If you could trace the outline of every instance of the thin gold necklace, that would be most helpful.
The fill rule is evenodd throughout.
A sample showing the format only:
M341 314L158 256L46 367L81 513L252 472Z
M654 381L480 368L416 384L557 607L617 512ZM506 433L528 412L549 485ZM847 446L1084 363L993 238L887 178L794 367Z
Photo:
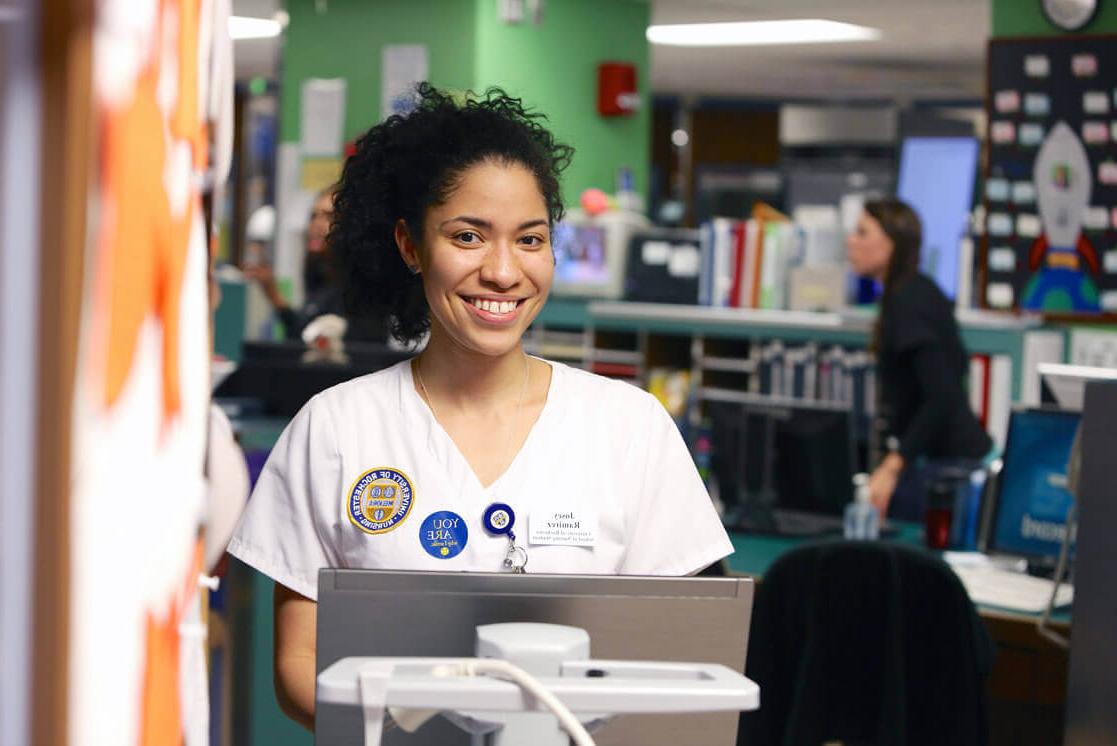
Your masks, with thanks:
M516 456L511 452L514 445L516 426L520 417L529 381L529 371L528 356L524 353L524 377L522 387L512 421L510 425L504 451L509 460L505 468L497 478L498 480L507 470ZM421 358L417 358L415 368L416 377L432 415L437 422L438 418L435 406L423 379L421 372Z

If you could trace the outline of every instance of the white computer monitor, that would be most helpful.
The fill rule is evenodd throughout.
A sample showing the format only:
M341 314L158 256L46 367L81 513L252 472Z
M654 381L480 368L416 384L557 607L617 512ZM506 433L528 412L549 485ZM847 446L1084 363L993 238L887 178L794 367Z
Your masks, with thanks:
M1045 404L1054 405L1065 411L1082 412L1086 383L1090 381L1102 381L1117 380L1117 369L1065 364L1044 363L1037 366L1037 372L1040 377L1041 399Z
M553 228L552 241L556 263L552 292L557 296L565 296L619 300L623 295L629 243L636 232L650 228L650 222L642 214L616 209L592 217L579 209L573 209Z
M591 658L598 659L719 663L743 674L754 588L752 579L544 575L540 574L410 572L324 569L320 571L317 613L317 669L319 673L340 659L354 657L473 657L477 626L505 622L539 622L583 628L589 633ZM594 735L599 746L612 744L733 746L739 714L717 712L700 714L645 715L622 717ZM316 717L316 745L323 746L360 743L362 723L360 708L320 704ZM470 736L442 718L434 718L413 734L392 731L384 733L383 746L466 746Z

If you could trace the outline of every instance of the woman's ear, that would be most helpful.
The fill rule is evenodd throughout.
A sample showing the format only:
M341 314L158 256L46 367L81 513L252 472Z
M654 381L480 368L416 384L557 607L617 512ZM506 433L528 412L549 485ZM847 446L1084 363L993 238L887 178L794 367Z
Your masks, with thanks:
M421 270L419 255L417 245L411 236L405 221L402 218L397 220L394 230L394 238L401 257L404 262L413 274L419 274Z

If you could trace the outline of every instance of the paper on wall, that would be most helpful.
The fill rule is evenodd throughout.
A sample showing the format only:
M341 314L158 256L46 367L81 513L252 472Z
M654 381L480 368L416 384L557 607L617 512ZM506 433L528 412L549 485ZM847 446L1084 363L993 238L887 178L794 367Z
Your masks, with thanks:
M988 263L989 269L1000 272L1011 272L1016 270L1016 255L1012 248L1008 247L999 247L990 249Z
M1031 123L1021 124L1019 131L1019 144L1027 146L1034 146L1039 144L1043 141L1045 133L1042 125Z
M302 157L335 157L342 155L342 144L347 84L344 78L325 79L311 78L303 82L301 89L301 129L300 148Z
M1006 201L1009 196L1009 184L1006 179L998 178L988 178L985 186L986 194L986 198L990 201L997 202Z
M1082 139L1085 143L1095 145L1104 144L1108 142L1109 136L1109 129L1105 122L1097 121L1088 121L1083 123L1082 128Z
M1036 54L1025 57L1024 65L1026 76L1031 77L1044 78L1048 76L1050 69L1050 63L1049 59L1046 55Z
M1109 229L1109 211L1103 206L1089 206L1083 209L1082 219L1083 225L1087 230L1102 231Z
M1106 251L1104 255L1104 264L1103 262L1104 270L1108 273L1117 273L1117 250Z
M429 64L428 49L426 45L409 44L405 45L387 45L382 48L381 71L381 103L380 107L381 121L394 114L404 114L410 111L414 105L413 93L416 85L427 80L429 73Z
M991 283L987 286L986 293L986 300L989 306L994 308L1003 309L1012 307L1014 300L1014 293L1012 285L1007 283Z
M1083 109L1086 114L1107 114L1109 111L1109 98L1104 91L1087 91L1083 96Z
M1042 225L1039 217L1033 214L1019 214L1016 219L1016 232L1020 237L1029 238L1034 238L1039 236L1042 231Z
M1012 184L1012 201L1017 204L1031 204L1035 202L1036 198L1036 193L1034 184L1029 181L1017 181Z
M996 93L994 98L996 111L1002 114L1009 113L1013 113L1019 110L1021 100L1019 91L1015 90L1003 90Z
M1027 93L1024 98L1024 109L1027 114L1031 116L1045 116L1049 114L1051 106L1050 98L1047 94L1039 93Z
M1097 56L1091 54L1079 54L1072 57L1072 68L1073 72L1076 77L1092 77L1097 74L1098 66Z

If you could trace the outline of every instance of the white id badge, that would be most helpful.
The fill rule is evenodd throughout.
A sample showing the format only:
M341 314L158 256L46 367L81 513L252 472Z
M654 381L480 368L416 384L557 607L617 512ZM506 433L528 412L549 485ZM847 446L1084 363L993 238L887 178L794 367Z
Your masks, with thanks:
M529 544L591 547L595 545L598 525L596 512L581 509L564 508L536 510L529 517Z

